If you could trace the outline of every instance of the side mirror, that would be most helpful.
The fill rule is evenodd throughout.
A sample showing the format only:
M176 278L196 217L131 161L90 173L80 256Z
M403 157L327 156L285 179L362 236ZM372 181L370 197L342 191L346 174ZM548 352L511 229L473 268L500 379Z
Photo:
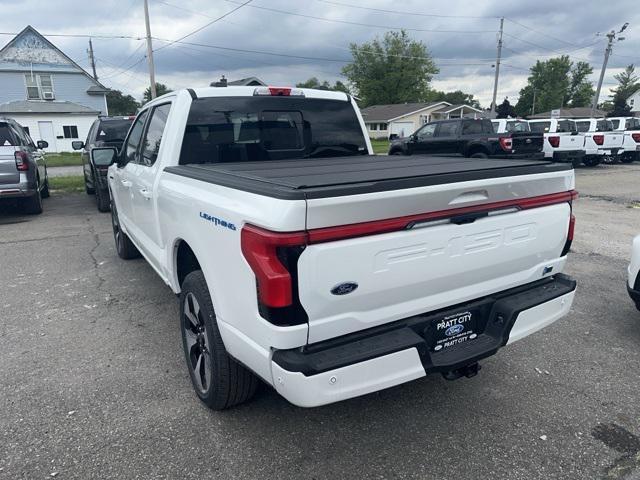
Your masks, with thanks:
M99 147L91 150L91 159L94 165L98 166L107 167L117 162L117 152L116 148L112 147Z
M71 145L74 150L80 150L84 148L84 142L82 141L72 141Z
M38 140L37 143L37 148L40 149L44 149L48 148L49 145L47 141L42 140Z

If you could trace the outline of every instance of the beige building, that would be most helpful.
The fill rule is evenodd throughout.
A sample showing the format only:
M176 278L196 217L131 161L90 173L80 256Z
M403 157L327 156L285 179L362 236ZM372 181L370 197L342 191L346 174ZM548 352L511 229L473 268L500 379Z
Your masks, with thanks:
M436 120L465 117L478 118L484 114L482 110L466 105L453 105L444 101L439 102L407 103L403 104L375 105L362 109L363 118L370 138L388 138L392 136L405 137L410 135L426 123Z

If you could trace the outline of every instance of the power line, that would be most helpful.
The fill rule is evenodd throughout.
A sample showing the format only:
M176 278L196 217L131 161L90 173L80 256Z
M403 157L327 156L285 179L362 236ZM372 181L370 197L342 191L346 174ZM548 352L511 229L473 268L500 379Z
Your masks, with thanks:
M485 19L489 18L498 19L498 16L483 16L461 15L452 15L432 14L394 10L390 10L371 7L365 7L358 5L328 0L316 0L319 2L338 6L342 6L383 13L400 14L405 15L440 18L462 18Z
M495 33L495 30L452 30L426 29L407 27L392 26L375 24L371 24L344 20L332 19L282 10L256 5L249 5L249 7L256 9L305 18L323 21L327 22L336 23L372 28L379 28L389 30L400 30L435 33L447 33L472 34ZM240 2L233 0L224 0L230 3L237 4Z
M559 41L568 45L576 47L577 45L560 38L551 35L523 24L517 21L507 17L505 17L505 21L506 20L514 24L533 32L545 36L554 40Z
M221 20L247 5L254 0L246 0L237 7L216 18L204 25L177 39L166 45L164 45L157 49L158 50L168 47L173 44L181 41L199 32L213 24Z
M540 45L523 39L509 33L505 32L504 35L508 37L541 49L553 52L559 55L568 55L569 52L563 52L553 49L546 47ZM590 62L590 60L585 58L577 57L573 57L579 60ZM576 50L583 49L581 48ZM587 47L582 47L585 48Z

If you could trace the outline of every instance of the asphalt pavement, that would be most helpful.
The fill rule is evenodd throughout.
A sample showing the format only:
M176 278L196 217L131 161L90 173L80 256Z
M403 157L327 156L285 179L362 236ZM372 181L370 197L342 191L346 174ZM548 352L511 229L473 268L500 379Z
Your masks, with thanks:
M451 480L640 478L640 315L626 294L625 279L632 237L640 231L640 164L604 166L577 171L576 236L567 271L580 282L571 314L538 333L504 349L485 362L478 377L449 382L435 375L381 392L316 409L297 409L265 386L251 402L223 413L204 408L192 391L182 352L176 298L143 260L123 261L116 257L108 214L98 213L93 198L82 194L52 195L40 216L18 216L6 204L0 213L0 476L10 479L272 479L426 479Z

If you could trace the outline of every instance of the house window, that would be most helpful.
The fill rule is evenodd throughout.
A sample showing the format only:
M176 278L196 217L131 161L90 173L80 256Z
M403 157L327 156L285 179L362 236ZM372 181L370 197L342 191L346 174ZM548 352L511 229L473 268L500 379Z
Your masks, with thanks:
M377 123L374 123L370 124L370 128L373 132L374 131L378 130L378 125Z
M27 100L53 100L55 97L51 75L45 74L25 74L25 80L27 91Z
M634 99L632 99L634 98L630 99L629 104L631 106L635 105L634 104Z
M77 126L63 126L64 136L64 138L70 138L75 139L79 138L78 133Z
M387 129L387 123L382 123L379 125L379 129L383 131L386 131Z

